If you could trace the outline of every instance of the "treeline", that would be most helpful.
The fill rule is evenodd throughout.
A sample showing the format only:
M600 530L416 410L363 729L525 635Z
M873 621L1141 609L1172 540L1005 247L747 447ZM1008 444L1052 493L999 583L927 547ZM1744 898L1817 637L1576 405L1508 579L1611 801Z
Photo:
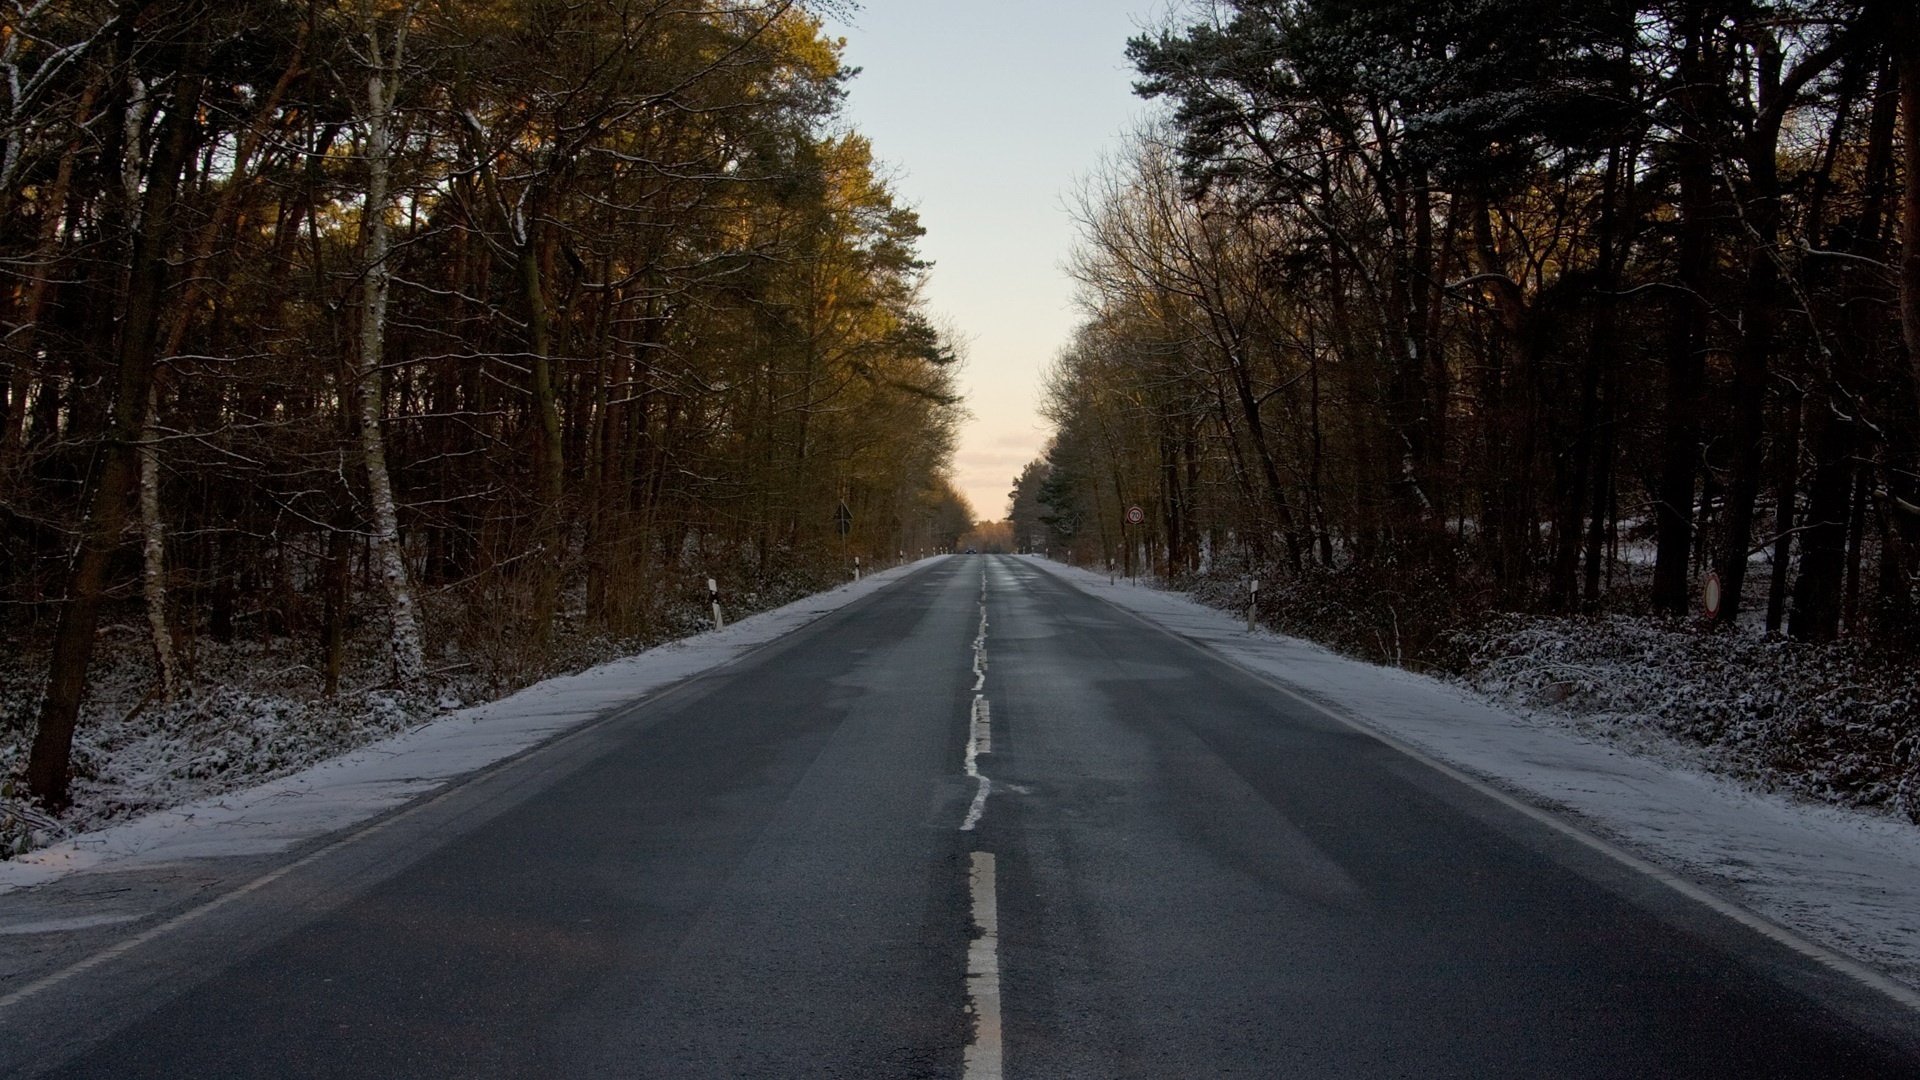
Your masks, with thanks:
M1086 191L1076 265L1089 317L1053 369L1048 408L1058 437L1014 489L1017 534L1088 560L1145 557L1173 578L1232 559L1368 610L1383 639L1490 610L1696 612L1708 572L1718 574L1723 624L1743 613L1801 639L1915 647L1920 541L1920 16L1910 2L1716 0L1468 0L1456 3L1220 0L1184 24L1130 42L1140 92L1167 109ZM1132 502L1148 511L1143 526L1125 532L1120 513Z
M847 72L816 18L788 0L19 0L0 17L0 394L0 623L17 654L44 657L48 676L34 722L29 789L54 807L66 801L69 749L102 625L132 621L151 642L157 695L191 688L195 641L251 636L310 650L318 692L336 693L349 641L362 625L384 641L394 686L416 688L444 649L485 647L536 668L558 633L633 634L707 575L733 590L785 575L837 575L849 554L875 561L954 542L972 516L945 479L957 418L953 351L919 304L918 222L877 175L867 143L837 120Z

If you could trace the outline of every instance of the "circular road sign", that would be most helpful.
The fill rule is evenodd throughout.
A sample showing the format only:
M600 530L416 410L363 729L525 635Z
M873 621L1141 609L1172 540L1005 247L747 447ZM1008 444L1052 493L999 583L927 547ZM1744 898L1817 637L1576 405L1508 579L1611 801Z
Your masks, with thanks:
M1703 589L1703 605L1706 616L1711 619L1718 617L1722 604L1722 585L1721 580L1717 572L1710 572L1706 577Z
M1132 525L1141 525L1144 521L1144 512L1139 506L1135 505L1129 507L1126 512L1126 521Z

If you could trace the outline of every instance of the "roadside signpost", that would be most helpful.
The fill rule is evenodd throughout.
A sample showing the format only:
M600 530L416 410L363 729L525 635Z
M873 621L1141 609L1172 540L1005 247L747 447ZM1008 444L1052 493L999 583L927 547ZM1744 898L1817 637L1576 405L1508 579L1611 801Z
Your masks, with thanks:
M1722 582L1717 572L1708 572L1703 587L1703 612L1709 620L1718 620L1722 606Z
M1143 509L1136 504L1128 507L1124 513L1122 532L1123 545L1124 571L1131 581L1136 581L1134 562L1134 550L1135 539L1131 529L1144 524L1145 516Z

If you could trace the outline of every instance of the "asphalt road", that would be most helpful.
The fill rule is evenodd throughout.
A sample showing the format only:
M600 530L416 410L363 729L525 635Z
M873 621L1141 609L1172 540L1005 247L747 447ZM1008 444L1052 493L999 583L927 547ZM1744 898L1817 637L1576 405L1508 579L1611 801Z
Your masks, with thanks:
M213 911L141 939L0 1014L0 1074L84 1077L901 1077L1005 1074L1018 1077L1920 1077L1917 1017L1827 969L1017 559L947 558L734 664L642 702L294 863Z

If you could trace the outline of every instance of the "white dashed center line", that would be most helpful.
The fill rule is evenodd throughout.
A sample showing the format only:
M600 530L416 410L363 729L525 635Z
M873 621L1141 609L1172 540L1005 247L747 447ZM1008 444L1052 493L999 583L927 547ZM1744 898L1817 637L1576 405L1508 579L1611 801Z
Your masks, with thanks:
M965 755L965 774L977 781L977 789L959 831L974 832L983 814L992 786L991 779L979 770L979 755L991 752L990 706L984 691L987 667L986 644L988 624L987 617L987 575L983 569L981 577L980 616L977 633L973 643L973 669L976 679L969 719L969 729Z
M992 853L975 852L971 854L970 890L974 936L969 944L967 974L968 1010L975 1031L964 1053L964 1076L969 1080L998 1080L1003 1076L1001 1033L1001 1002L999 971L995 857Z
M988 852L971 852L969 877L970 925L966 975L966 1008L972 1029L964 1054L964 1076L969 1080L999 1080L1003 1076L995 855ZM980 620L973 646L974 685L965 756L965 773L979 785L959 830L973 833L984 812L993 783L979 768L979 755L992 752L991 707L985 694L988 578L984 567L981 574Z

